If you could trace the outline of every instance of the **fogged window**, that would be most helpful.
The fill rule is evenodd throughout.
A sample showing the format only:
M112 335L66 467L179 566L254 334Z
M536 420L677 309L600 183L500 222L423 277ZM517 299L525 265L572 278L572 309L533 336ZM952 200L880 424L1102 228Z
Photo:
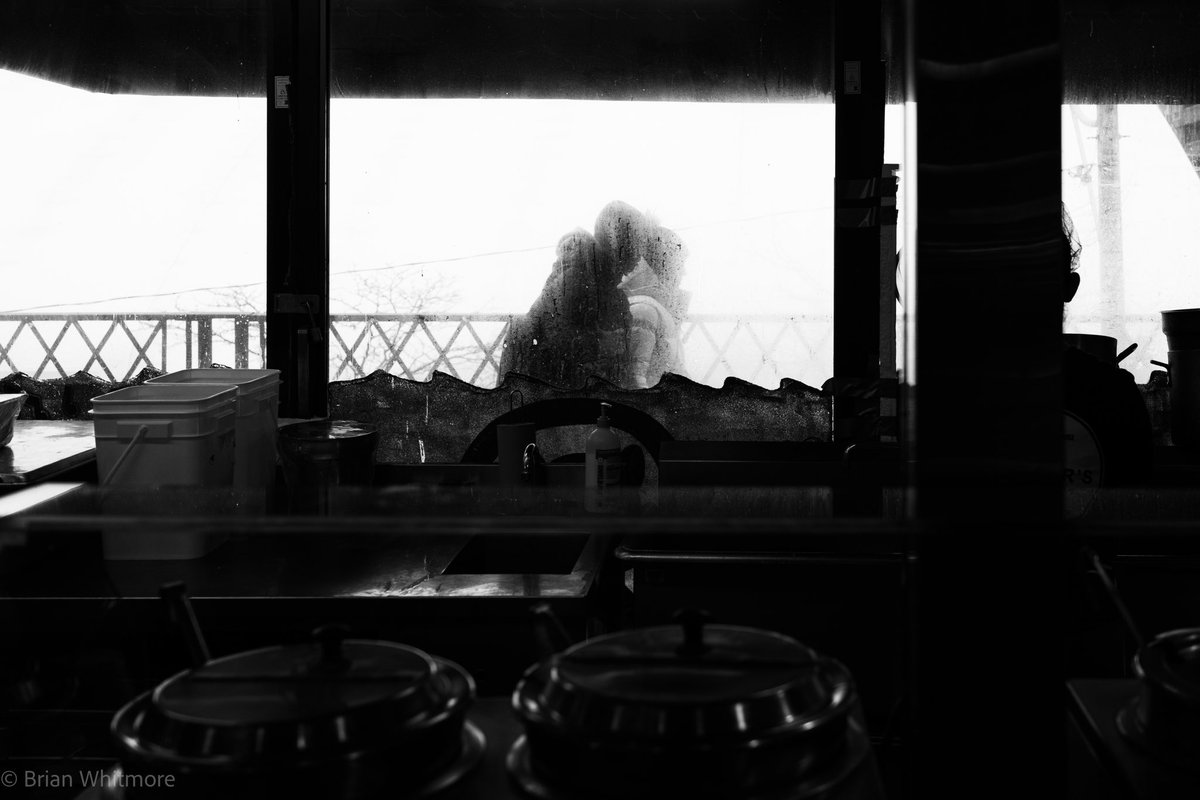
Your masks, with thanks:
M572 386L592 372L628 385L654 384L664 368L714 386L730 375L774 388L786 376L818 385L830 375L832 354L832 209L834 109L826 104L674 103L531 100L333 100L331 110L331 311L343 320L335 326L334 362L342 376L378 368L422 379L436 368L483 386L495 385L502 365ZM597 220L615 200L623 210L620 220ZM648 368L635 363L643 353L652 361ZM637 349L643 333L651 345Z
M1110 335L1117 339L1119 351L1134 343L1139 348L1121 363L1143 384L1155 368L1151 360L1166 362L1166 343L1161 331L1161 310L1200 306L1200 283L1195 278L1200 262L1200 179L1191 153L1197 152L1199 113L1196 106L1166 106L1143 104L1070 105L1063 108L1063 197L1082 248L1078 270L1082 281L1076 298L1067 306L1064 331Z
M834 111L831 99L832 3L775 0L612 3L583 0L513 4L484 0L443 4L397 3L387 9L350 0L334 11L331 26L331 379L348 378L378 369L421 380L437 369L484 387L495 386L509 368L569 387L595 374L626 386L654 385L665 371L715 386L732 376L773 388L785 377L819 385L830 376L832 356L833 166Z
M97 93L9 71L0 71L0 97L6 122L0 126L0 273L4 278L0 299L0 372L23 372L38 378L56 378L82 371L110 380L122 381L146 366L168 371L212 362L262 366L265 281L265 108L261 98L166 96Z

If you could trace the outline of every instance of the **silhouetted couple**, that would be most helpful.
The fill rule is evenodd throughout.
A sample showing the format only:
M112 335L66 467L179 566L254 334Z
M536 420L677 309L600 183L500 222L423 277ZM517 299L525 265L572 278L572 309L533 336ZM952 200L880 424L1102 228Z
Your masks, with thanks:
M541 292L525 317L515 320L507 337L499 368L502 377L512 370L563 387L578 387L590 376L599 376L627 389L655 386L666 371L683 375L680 333L689 295L678 288L688 252L679 235L627 203L613 200L598 213L593 233L578 228L559 239L554 264Z

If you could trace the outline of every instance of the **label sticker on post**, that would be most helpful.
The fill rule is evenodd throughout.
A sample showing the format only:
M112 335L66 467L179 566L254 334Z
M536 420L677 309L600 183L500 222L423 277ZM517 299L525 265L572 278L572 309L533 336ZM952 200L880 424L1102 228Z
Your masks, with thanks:
M856 95L861 94L862 88L862 76L861 61L844 61L844 94L851 95Z
M275 76L274 93L274 107L277 109L286 109L290 107L289 102L289 96L290 76L282 75Z

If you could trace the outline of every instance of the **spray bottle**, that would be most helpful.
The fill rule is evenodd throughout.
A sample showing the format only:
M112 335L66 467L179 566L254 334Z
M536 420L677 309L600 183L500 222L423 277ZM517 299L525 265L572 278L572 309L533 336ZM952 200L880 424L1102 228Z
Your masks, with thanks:
M595 427L587 438L585 452L585 489L584 506L587 511L603 513L614 510L621 478L622 457L619 440L612 428L606 412L612 406L602 401L600 414Z

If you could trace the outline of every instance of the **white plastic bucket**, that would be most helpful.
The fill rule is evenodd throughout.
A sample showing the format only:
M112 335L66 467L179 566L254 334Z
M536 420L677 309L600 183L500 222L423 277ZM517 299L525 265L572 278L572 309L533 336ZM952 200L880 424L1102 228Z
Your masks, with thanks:
M175 486L229 487L233 483L236 390L233 386L166 384L132 386L92 399L98 473L102 483L152 488ZM104 530L102 537L104 556L109 559L184 559L202 557L225 538L219 535L159 531L139 529ZM134 497L115 494L114 501L129 505ZM146 509L134 505L116 510L137 513Z
M244 489L270 489L274 486L276 473L278 414L280 371L276 369L244 369L200 368L177 371L147 381L146 385L180 384L191 385L233 385L236 390L235 449L233 486Z

